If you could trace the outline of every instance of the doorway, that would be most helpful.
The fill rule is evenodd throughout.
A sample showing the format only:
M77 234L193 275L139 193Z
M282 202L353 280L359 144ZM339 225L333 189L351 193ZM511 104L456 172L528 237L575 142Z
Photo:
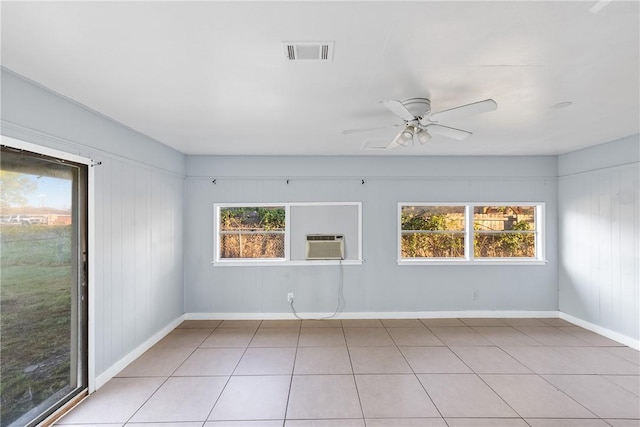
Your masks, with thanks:
M1 146L0 169L0 354L1 425L15 427L35 425L88 389L88 279L88 164L69 160L72 156L59 157L43 154L6 144L4 138Z

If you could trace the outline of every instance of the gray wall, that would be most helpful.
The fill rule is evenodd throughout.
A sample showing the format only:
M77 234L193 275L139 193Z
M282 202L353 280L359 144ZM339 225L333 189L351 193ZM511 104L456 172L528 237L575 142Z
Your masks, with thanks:
M295 292L298 311L325 312L334 310L339 273L335 266L264 267L213 267L213 202L310 202L359 201L363 203L363 266L344 266L344 311L368 313L461 310L559 310L638 340L639 262L638 136L557 157L311 157L186 157L153 140L3 69L2 74L2 134L104 162L96 168L96 375L102 373L185 312L220 313L290 313L285 294ZM396 204L400 202L530 201L546 203L547 264L532 266L397 266ZM187 169L186 192L183 178Z
M290 313L286 298L287 292L294 292L297 310L303 312L333 312L340 273L337 266L213 267L213 202L363 202L363 265L344 266L344 312L395 312L477 310L558 310L557 263L557 161L556 157L300 157L236 157L190 156L187 160L186 232L185 261L186 274L185 311L197 313ZM546 202L547 264L523 266L397 266L397 202L487 201ZM478 292L478 300L473 299L474 290Z
M561 311L636 340L640 339L640 162L640 141L637 135L632 137L567 154L559 157L559 252L560 258L559 281L559 302Z
M183 232L185 158L182 154L3 69L1 76L2 91L1 98L2 135L102 161L102 165L95 167L95 246L96 274L95 281L96 375L102 373L180 316L184 312Z
M306 235L311 234L331 234L344 236L344 259L351 260L357 260L359 243L358 205L300 206L295 205L290 207L291 260L306 260Z

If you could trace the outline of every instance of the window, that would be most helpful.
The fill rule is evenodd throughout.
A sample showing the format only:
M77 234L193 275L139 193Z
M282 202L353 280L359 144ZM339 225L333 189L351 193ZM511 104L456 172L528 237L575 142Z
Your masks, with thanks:
M286 210L284 206L239 206L237 207L220 207L219 212L219 258L224 259L285 259L285 251Z
M494 203L438 204L416 204L400 203L398 207L399 215L399 264L441 263L485 264L490 263L544 263L543 226L543 203L520 203L498 204Z
M465 206L401 206L401 258L465 258Z
M213 264L219 266L250 265L254 266L335 264L337 260L308 258L306 248L308 235L343 235L344 257L340 262L345 265L362 264L362 219L360 202L301 202L299 203L214 203L214 255Z
M535 242L536 226L535 216L536 206L513 206L474 206L473 218L474 230L474 258L536 258Z

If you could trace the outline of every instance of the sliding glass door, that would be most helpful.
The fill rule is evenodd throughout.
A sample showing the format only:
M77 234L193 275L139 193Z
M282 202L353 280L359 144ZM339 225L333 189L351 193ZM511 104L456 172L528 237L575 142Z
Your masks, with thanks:
M1 402L0 425L13 427L35 425L87 388L87 284L86 280L87 240L87 165L60 159L2 145L0 177L0 354L1 370L0 374Z

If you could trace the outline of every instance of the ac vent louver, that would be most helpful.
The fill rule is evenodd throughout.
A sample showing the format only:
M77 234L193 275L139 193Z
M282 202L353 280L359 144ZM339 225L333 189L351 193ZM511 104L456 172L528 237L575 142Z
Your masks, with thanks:
M315 234L315 235L306 235L306 259L311 260L339 260L344 259L344 235L325 235Z
M334 42L283 42L283 47L285 52L285 56L289 61L308 60L331 61L333 54Z

